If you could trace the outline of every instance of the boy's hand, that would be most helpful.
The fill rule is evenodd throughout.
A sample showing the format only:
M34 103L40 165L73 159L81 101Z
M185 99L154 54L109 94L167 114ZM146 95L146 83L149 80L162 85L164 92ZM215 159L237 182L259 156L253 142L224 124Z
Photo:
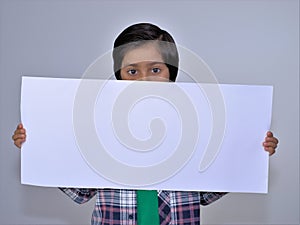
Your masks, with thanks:
M26 141L26 131L23 126L21 122L17 127L15 131L14 130L14 135L12 137L13 140L15 145L19 148L21 148L22 144Z
M269 152L269 154L270 156L274 154L275 153L275 149L276 149L279 142L277 138L274 137L272 132L270 131L268 131L266 135L265 140L263 143L263 148L264 146L265 151Z

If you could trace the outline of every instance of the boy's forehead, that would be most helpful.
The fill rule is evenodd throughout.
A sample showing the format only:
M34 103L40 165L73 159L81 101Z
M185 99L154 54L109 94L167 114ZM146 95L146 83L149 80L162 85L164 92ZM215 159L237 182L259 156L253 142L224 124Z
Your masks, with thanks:
M158 50L156 46L153 44L147 44L130 50L125 54L122 62L122 66L124 66L132 64L136 64L138 63L147 61L152 62L164 62L161 54Z

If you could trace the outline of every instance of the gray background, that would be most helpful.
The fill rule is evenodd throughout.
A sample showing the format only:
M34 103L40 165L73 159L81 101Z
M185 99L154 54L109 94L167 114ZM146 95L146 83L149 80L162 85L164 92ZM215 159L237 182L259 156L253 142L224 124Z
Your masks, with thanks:
M30 1L2 0L0 4L0 123L0 224L89 224L95 199L84 205L77 205L57 189L20 185L20 151L12 145L11 134L20 120L20 95L21 75L79 78L88 66L99 56L110 50L114 39L120 31L132 23L141 22L153 22L168 30L175 38L177 43L192 50L204 59L215 73L220 83L243 84L265 84L274 86L273 120L271 129L280 140L278 151L270 160L269 194L242 194L232 193L210 206L202 208L202 224L299 224L299 1L294 0L262 1L154 1L90 1L78 0Z

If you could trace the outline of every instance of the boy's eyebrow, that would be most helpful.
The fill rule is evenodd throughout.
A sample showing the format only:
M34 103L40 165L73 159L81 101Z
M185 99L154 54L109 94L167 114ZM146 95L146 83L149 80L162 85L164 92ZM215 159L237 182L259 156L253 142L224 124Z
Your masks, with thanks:
M151 61L147 64L151 66L158 64L166 64L163 62L155 61ZM134 66L138 66L139 63L128 63L130 64L125 64L123 67L131 66L136 67Z

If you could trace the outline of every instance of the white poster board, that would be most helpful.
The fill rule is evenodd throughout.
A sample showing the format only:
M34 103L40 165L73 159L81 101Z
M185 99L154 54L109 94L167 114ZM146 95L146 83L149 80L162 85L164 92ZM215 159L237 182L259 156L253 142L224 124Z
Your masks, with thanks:
M22 184L57 187L113 188L213 191L266 193L268 189L268 153L263 150L262 143L270 126L272 107L272 86L229 85L135 81L120 81L23 77L22 84L21 117L27 132L27 139L22 148Z

